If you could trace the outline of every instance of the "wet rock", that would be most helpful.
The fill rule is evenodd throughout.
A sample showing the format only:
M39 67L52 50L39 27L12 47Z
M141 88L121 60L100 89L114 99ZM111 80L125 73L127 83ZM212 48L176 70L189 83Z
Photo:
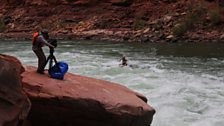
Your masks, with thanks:
M29 97L32 103L31 111L29 115L29 119L33 125L38 126L69 126L73 125L80 126L89 126L87 125L96 126L143 126L150 125L154 114L155 110L146 103L147 101L146 97L138 93L134 92L123 86L113 83L101 80L75 75L69 73L65 75L65 79L63 81L50 78L46 75L40 75L35 72L36 68L32 67L26 67L26 71L22 75L23 79L22 80L24 87L25 91Z

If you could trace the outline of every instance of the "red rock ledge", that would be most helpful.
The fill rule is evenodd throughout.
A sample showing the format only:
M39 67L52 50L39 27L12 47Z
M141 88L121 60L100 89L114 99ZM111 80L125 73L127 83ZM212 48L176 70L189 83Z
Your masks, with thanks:
M23 79L22 80L24 90L27 94L31 101L32 107L28 119L32 125L37 126L148 126L151 124L155 110L146 103L147 99L142 95L132 91L125 87L117 84L105 81L82 76L67 73L64 80L59 80L53 79L47 76L47 74L43 75L35 73L35 67L27 66L22 74Z

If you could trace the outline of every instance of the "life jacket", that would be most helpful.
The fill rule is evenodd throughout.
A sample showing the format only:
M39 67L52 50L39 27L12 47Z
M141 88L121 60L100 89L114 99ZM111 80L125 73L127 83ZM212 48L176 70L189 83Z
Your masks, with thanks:
M43 42L38 42L37 44L37 41L36 41L39 35L39 32L36 32L33 34L32 43L33 46L42 47L45 45Z

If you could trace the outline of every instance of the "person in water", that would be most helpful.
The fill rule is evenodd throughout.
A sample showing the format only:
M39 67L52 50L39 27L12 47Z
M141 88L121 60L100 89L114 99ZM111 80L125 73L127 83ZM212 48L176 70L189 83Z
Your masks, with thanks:
M42 47L46 45L52 48L56 48L54 46L49 43L48 44L49 37L48 32L47 30L43 30L39 32L35 32L32 39L32 49L33 51L36 55L38 59L38 65L37 72L43 74L44 74L44 70L46 62L46 57L42 49Z
M127 66L128 64L127 65L127 60L125 56L124 55L121 59L121 62L123 62L119 65L123 66Z

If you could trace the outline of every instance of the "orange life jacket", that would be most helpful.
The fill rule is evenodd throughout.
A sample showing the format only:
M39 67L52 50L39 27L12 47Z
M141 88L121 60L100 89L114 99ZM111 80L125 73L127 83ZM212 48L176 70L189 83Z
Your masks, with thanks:
M42 47L45 45L43 42L39 43L37 43L36 39L38 38L39 34L39 32L35 32L33 35L32 42L33 46Z
M33 35L32 42L33 46L36 40L39 35L38 31L37 33L36 31Z

